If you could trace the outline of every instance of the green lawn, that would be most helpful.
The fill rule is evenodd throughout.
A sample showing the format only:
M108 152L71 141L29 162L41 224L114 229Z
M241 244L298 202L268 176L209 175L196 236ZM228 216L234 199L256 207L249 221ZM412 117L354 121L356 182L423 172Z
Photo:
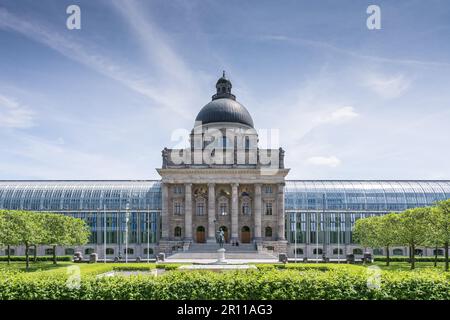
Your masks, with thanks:
M67 267L71 266L75 266L80 268L81 276L88 275L94 275L112 271L114 267L129 266L155 266L154 263L99 263L92 264L86 263L60 262L56 265L51 262L38 262L34 263L30 263L30 267L29 272L38 275L61 274L66 274L68 271ZM0 262L0 273L2 269L3 270L26 272L25 262L11 262L9 265L5 262Z
M67 267L72 266L80 267L81 276L88 275L94 275L112 271L114 267L156 267L156 263L101 263L101 262L93 264L84 263L60 262L56 265L51 262L38 262L34 263L30 263L30 268L29 272L38 275L61 274L66 274L68 271ZM387 267L385 262L376 262L373 264L379 267L383 270L399 270L406 271L410 270L410 264L406 262L392 262ZM22 272L26 272L25 267L25 262L11 262L9 265L5 262L0 262L0 270L6 270ZM433 266L433 262L416 262L416 269L431 269L444 272L444 262L439 262L436 268ZM325 264L320 264L317 266L325 266ZM337 264L330 264L333 266L337 266ZM345 267L348 264L341 264ZM303 263L299 263L298 265L303 265ZM311 266L314 264L308 264Z
M376 262L372 264L378 266L383 270L401 270L406 271L410 270L411 265L409 264L411 263L403 262L391 262L389 266L386 266L386 262ZM432 262L416 262L415 266L417 270L418 269L430 269L444 272L444 262L439 262L437 263L437 267L434 267L434 263Z

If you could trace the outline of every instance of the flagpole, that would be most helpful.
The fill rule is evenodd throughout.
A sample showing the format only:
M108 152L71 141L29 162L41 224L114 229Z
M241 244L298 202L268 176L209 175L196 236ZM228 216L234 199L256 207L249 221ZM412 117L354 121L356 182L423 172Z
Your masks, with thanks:
M338 265L340 262L340 213L337 213L338 223L337 229L338 233L337 241L338 243L337 242L338 248Z
M295 255L294 254L295 259L295 263L297 263L297 212L295 212L294 215L294 221L295 225L294 230L294 237L295 239L294 238Z
M106 220L106 206L104 203L104 263L106 263L106 238L107 234L106 225L107 227Z
M126 208L126 217L125 221L126 225L125 228L125 236L126 240L125 245L125 263L128 263L128 230L129 212L129 203L127 203Z
M149 206L148 204L147 211L147 263L149 263L149 259L150 255L149 253L150 235L150 217Z

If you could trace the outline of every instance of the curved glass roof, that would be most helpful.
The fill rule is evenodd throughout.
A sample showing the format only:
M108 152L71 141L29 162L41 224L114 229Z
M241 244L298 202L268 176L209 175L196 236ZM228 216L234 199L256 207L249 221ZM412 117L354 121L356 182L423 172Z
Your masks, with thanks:
M0 208L11 209L36 210L104 210L116 210L125 209L128 203L130 209L155 210L161 210L161 194L160 181L136 181L128 180L126 181L0 181Z
M363 211L380 212L399 211L414 207L431 205L436 201L450 198L450 181L374 181L340 180L287 180L285 188L285 210L316 210L343 211ZM76 210L125 210L127 203L132 210L161 210L161 182L157 180L91 181L49 181L0 181L0 208L9 209L65 211Z
M432 205L434 202L450 198L450 181L396 181L344 180L287 180L285 190L285 206L286 210L324 210L334 210L339 211L343 210L350 211L400 211L414 207Z

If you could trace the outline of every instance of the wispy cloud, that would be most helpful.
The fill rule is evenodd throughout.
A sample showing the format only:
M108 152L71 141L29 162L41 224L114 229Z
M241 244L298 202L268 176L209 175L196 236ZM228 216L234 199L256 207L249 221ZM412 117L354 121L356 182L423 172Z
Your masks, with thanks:
M129 70L125 67L119 65L103 54L96 52L90 44L85 42L81 43L78 39L74 39L65 34L58 33L41 21L32 21L28 19L23 19L11 13L4 8L0 8L0 28L13 31L19 33L56 51L68 58L78 62L88 67L105 76L117 81L128 88L151 99L159 105L170 109L180 116L187 118L191 116L173 100L174 96L169 94L164 88L150 85L144 76L139 74L136 70ZM158 54L159 59L167 54L167 49L164 54Z
M310 165L323 166L331 167L333 168L338 166L341 164L341 160L335 156L327 156L329 157L323 156L314 156L307 159L307 163L312 164Z
M30 127L34 125L34 112L29 109L28 107L21 104L13 98L0 94L0 127L15 128L25 128Z
M258 38L263 41L279 41L289 43L293 45L298 45L320 49L349 56L354 58L374 61L375 62L381 62L405 65L416 65L420 66L441 67L450 67L450 63L446 62L430 61L426 61L411 59L398 59L362 54L354 50L344 49L324 41L315 40L298 37L292 37L281 35L264 35Z
M318 119L318 123L325 124L338 124L346 122L358 117L359 115L354 109L353 107L347 106L345 107L339 108L330 112L330 113L323 115L321 115Z
M408 79L402 74L395 75L389 76L385 76L377 74L369 74L366 79L364 85L379 95L384 98L396 98L400 96L406 92L410 86L412 80Z

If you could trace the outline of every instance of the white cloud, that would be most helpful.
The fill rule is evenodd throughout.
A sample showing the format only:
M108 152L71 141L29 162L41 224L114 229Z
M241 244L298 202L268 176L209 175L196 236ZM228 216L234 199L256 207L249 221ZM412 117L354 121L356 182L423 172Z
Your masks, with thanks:
M374 74L369 74L365 80L365 86L379 95L384 98L395 98L400 96L406 92L410 86L411 80L406 78L405 76L401 74L392 76L385 76Z
M33 126L33 117L34 113L27 107L21 104L14 99L0 94L0 127L17 128L25 128Z
M355 111L353 107L347 106L348 107L343 107L335 110L330 113L327 114L322 116L318 119L318 122L323 123L334 123L332 124L342 123L353 119L359 116L359 114Z
M340 165L341 164L341 160L335 156L323 157L325 156L314 156L307 159L307 163L311 164L312 165L323 166L332 167L336 167Z

